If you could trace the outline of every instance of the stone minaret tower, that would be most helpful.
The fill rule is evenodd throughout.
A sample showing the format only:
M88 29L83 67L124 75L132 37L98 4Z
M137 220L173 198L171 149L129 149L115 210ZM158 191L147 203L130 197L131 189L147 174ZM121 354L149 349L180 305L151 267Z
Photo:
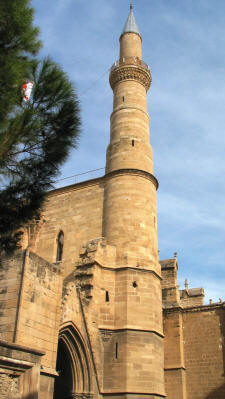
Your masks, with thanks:
M130 5L130 12L123 31L120 37L120 58L111 68L109 80L114 96L111 124L110 143L107 150L106 169L106 183L103 220L103 235L106 239L108 244L116 247L115 294L115 339L117 363L110 368L110 376L116 388L125 394L132 394L131 398L141 394L145 398L155 398L164 397L163 350L161 283L161 274L158 258L157 230L156 193L158 185L157 181L153 174L153 168L152 149L149 143L149 116L147 110L146 94L151 84L151 76L149 68L142 60L142 39L134 18L132 7Z

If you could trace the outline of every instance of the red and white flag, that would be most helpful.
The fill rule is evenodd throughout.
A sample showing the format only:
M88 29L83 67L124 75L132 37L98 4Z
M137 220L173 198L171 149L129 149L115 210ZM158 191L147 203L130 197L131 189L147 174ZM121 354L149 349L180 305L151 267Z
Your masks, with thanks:
M28 102L30 98L34 83L31 81L27 81L29 82L24 83L22 87L23 99L26 102Z

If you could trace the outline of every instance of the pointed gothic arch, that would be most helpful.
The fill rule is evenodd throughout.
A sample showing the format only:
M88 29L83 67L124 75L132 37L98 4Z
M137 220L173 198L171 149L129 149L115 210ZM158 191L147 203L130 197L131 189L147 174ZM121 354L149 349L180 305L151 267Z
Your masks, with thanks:
M70 399L82 397L92 397L91 393L92 389L90 362L88 351L85 343L78 329L71 323L66 325L60 330L59 337L56 369L59 374L55 382L54 395L54 399Z

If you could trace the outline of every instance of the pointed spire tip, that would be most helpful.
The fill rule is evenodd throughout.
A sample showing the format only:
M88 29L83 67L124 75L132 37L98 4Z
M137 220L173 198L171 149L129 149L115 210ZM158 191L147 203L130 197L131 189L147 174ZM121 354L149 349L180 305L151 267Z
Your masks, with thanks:
M130 32L132 33L136 33L140 35L141 36L135 20L133 12L133 5L134 4L130 3L130 12L126 22L122 33Z

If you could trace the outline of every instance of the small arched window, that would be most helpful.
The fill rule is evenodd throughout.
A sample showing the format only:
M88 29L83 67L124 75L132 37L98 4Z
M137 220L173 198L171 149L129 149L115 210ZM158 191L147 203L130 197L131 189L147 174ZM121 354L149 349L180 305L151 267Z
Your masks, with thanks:
M57 242L57 249L56 262L61 261L62 259L63 251L64 239L64 235L63 231L60 231L58 235Z

